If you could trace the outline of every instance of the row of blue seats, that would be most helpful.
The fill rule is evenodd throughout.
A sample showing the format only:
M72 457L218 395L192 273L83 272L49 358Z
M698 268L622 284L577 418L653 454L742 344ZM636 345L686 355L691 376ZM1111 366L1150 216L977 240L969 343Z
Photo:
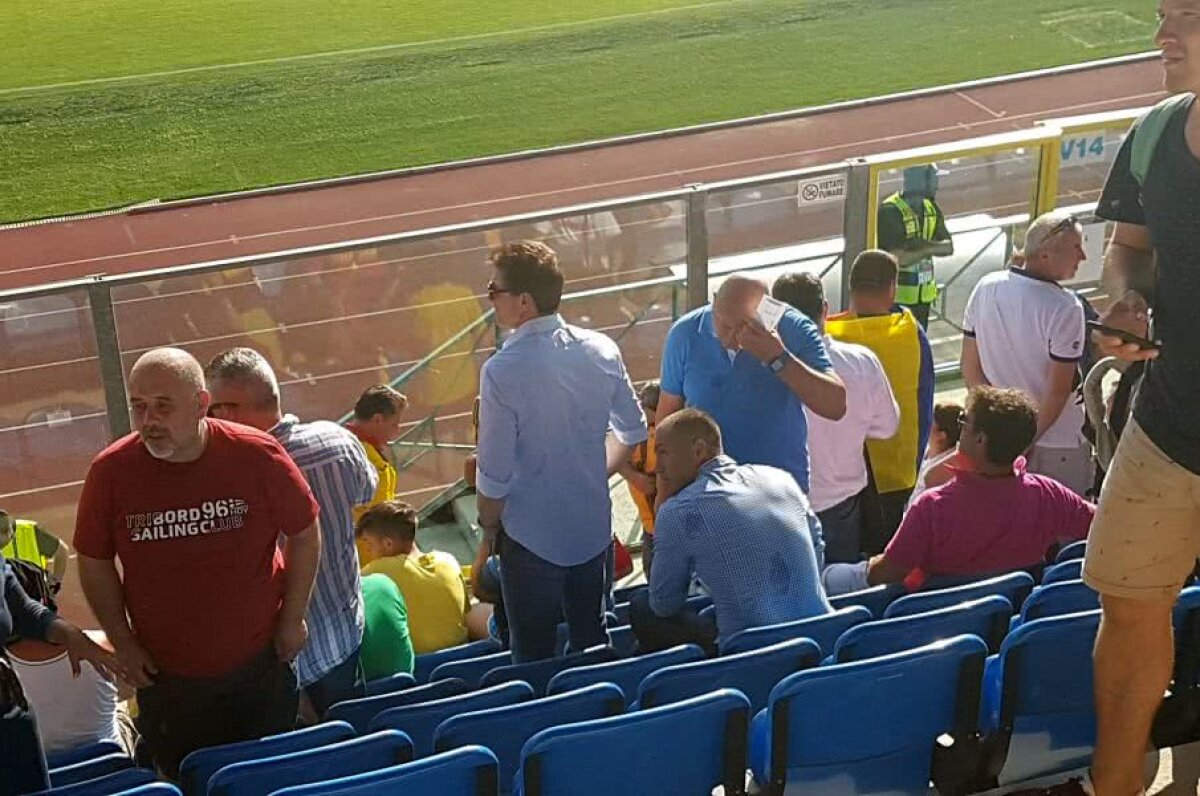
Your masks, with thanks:
M434 756L409 764L416 750L411 736L397 730L381 730L357 738L349 725L334 722L256 742L195 752L186 762L185 791L215 796L351 794L403 783L405 793L574 793L706 793L719 784L730 794L742 793L747 760L759 784L776 790L797 786L828 794L925 793L930 779L963 783L985 776L1014 781L1077 763L1091 752L1090 652L1100 615L1095 611L1028 622L1015 630L986 668L987 644L975 636L959 636L914 649L846 663L818 667L816 643L801 639L780 646L806 647L808 668L784 676L770 688L746 746L752 700L739 690L725 689L624 714L627 698L615 684L597 684L542 699L532 699L527 685L521 702L453 715L434 732ZM936 742L943 735L955 739L949 755ZM489 688L506 690L517 700L518 683ZM220 766L213 772L201 771L197 761ZM186 778L206 773L206 783Z

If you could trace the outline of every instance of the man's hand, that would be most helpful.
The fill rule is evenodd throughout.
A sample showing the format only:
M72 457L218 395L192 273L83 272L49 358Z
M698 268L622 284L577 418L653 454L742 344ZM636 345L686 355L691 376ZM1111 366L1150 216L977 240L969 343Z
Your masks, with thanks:
M1112 305L1102 318L1101 323L1145 338L1149 336L1149 320L1147 303L1141 295L1133 291L1129 291L1118 301ZM1111 356L1127 362L1154 359L1159 355L1158 349L1143 349L1133 343L1127 343L1120 338L1093 332L1092 336L1103 356Z
M737 341L740 347L748 352L762 363L769 363L787 351L777 332L768 330L756 319L752 319L745 322L737 334Z
M471 576L471 586L472 592L477 599L484 602L491 602L495 601L495 596L481 590L482 575L486 568L491 552L492 545L490 541L490 536L485 533L485 538L480 542L472 565Z
M278 659L282 662L290 663L296 658L308 640L308 632L306 622L302 617L299 621L281 617L274 636L274 644Z
M157 665L146 651L142 647L135 637L131 636L119 643L114 642L115 654L123 679L135 688L144 688L154 684L154 677L159 671Z

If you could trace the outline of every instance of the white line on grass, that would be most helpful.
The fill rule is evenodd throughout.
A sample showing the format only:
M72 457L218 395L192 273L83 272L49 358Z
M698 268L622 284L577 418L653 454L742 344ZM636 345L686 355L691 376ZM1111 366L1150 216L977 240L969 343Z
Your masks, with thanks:
M692 11L750 1L746 0L712 0L705 2L671 8L629 13L583 20L576 20L531 27L416 41L319 52L229 63L208 65L126 75L0 89L0 96L76 87L117 83L255 66L270 65L351 55L383 52L488 39L506 36L559 30L617 21Z

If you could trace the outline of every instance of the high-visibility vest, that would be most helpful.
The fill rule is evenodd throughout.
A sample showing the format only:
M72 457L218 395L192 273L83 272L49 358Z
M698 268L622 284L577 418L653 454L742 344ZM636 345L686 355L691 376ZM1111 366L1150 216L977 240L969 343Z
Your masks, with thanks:
M12 540L0 550L1 554L7 559L20 560L31 563L48 571L50 559L42 555L39 549L37 538L37 524L31 520L14 520L14 534Z
M899 268L896 302L903 305L930 304L936 299L938 292L934 271L933 257L928 257ZM913 209L899 192L885 199L885 204L896 208L903 221L906 240L916 239L929 242L935 240L939 211L932 201L926 198L923 202L923 218L919 218Z
M900 410L900 423L897 433L887 440L867 439L868 454L878 490L882 494L911 488L916 484L920 425L919 391L920 387L921 349L918 324L910 311L902 310L885 316L862 317L832 316L826 321L826 332L836 340L865 346L875 353L883 367Z

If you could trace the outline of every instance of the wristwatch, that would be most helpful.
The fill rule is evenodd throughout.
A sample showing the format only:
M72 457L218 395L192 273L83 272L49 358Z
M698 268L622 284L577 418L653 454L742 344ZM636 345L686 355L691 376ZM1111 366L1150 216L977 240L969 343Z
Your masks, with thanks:
M787 357L787 352L785 351L767 363L767 367L774 373L777 374L781 372L785 365Z

